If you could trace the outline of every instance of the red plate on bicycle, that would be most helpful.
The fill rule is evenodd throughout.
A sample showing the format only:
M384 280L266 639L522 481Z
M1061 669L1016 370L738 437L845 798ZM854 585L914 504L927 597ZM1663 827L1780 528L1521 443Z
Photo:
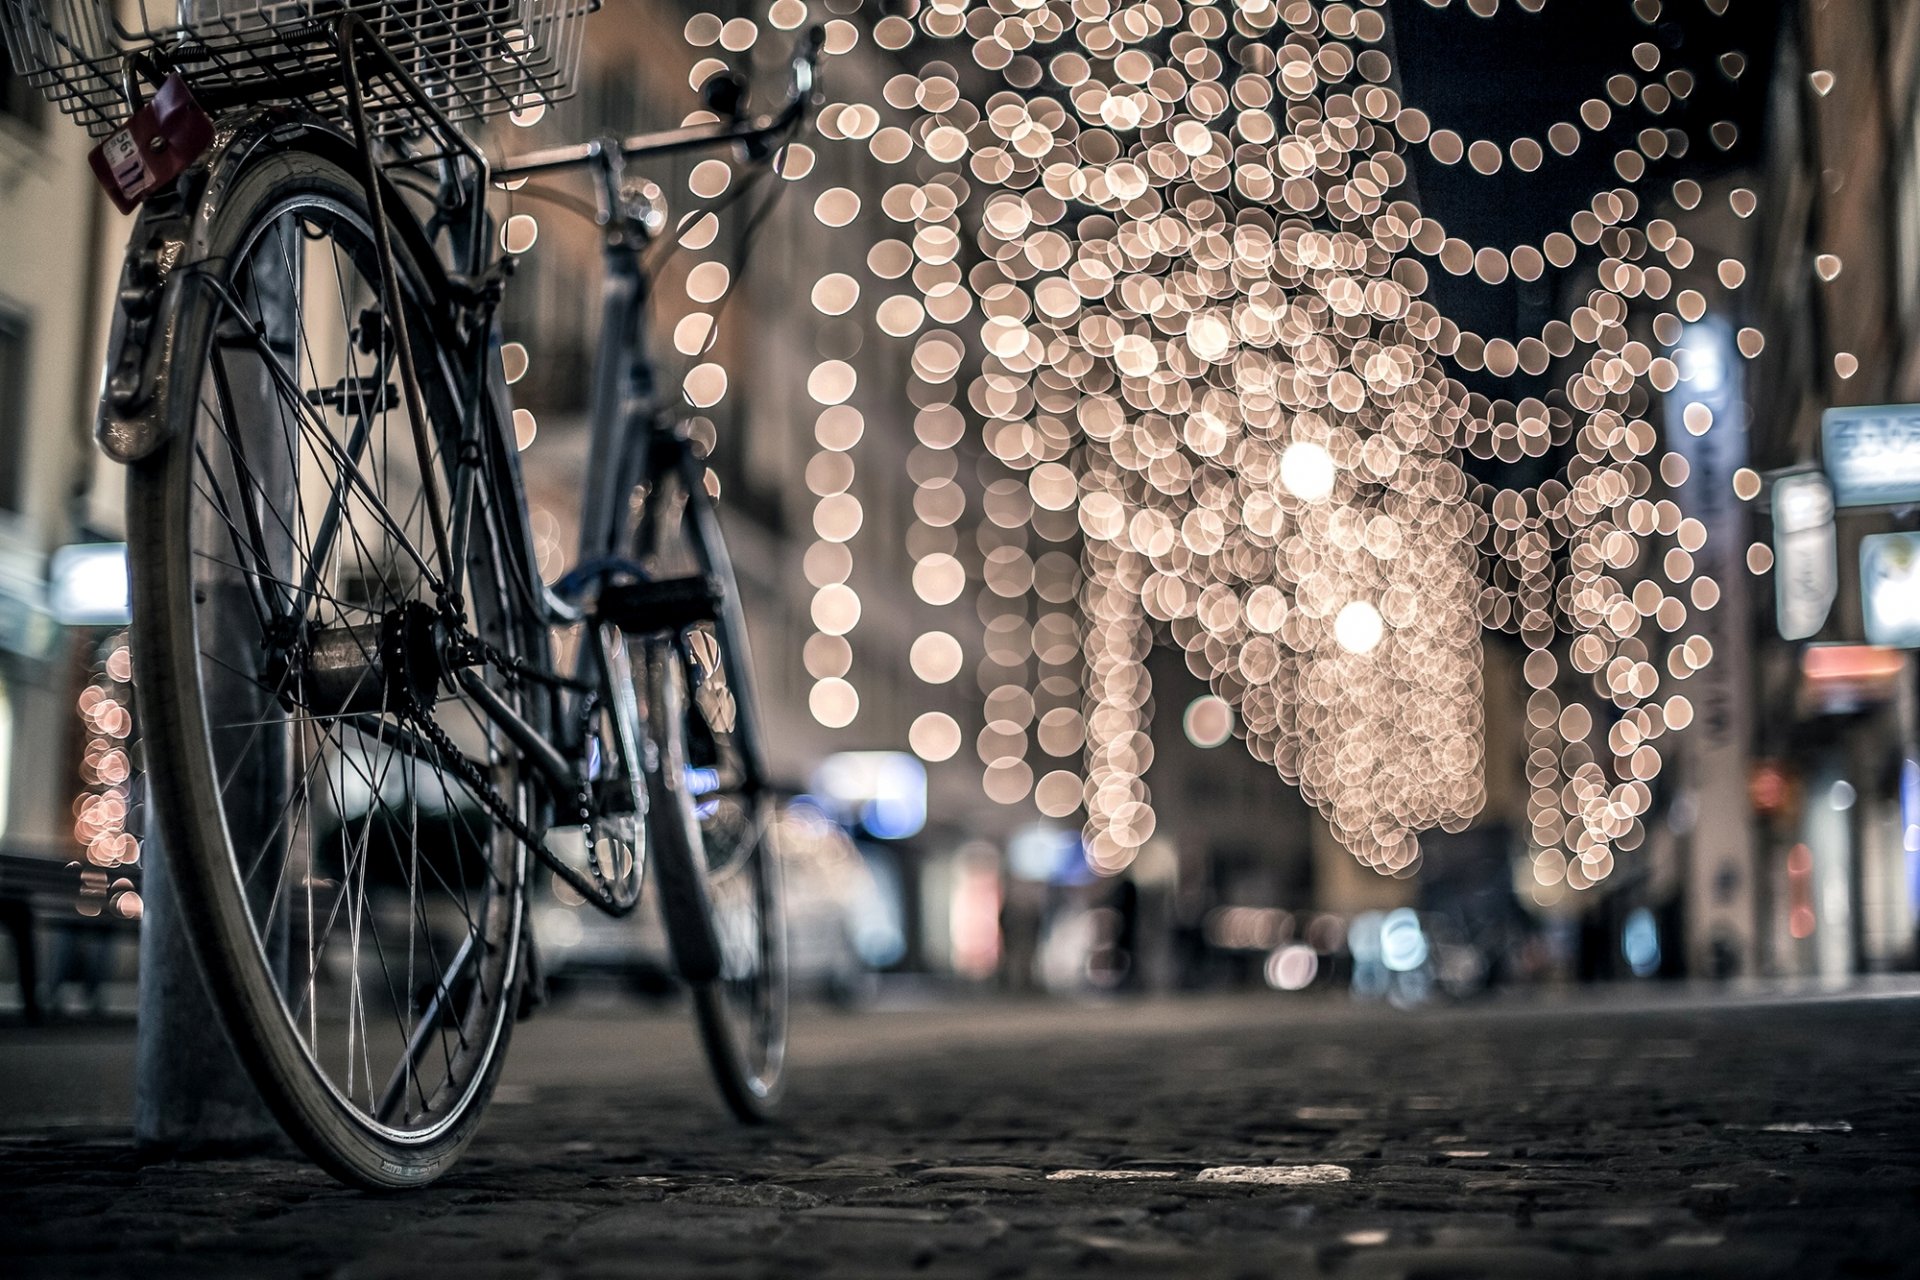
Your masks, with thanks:
M96 177L121 213L131 213L144 199L170 182L203 154L213 141L213 121L196 101L178 73L169 76L148 102L131 115L129 122L92 149L88 157Z

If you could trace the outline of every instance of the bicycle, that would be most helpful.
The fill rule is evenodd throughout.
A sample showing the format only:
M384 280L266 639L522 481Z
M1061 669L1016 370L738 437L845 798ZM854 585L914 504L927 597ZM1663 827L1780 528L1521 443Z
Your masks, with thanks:
M722 1095L742 1121L765 1119L781 1091L786 1027L784 940L758 711L741 605L701 456L655 389L644 324L653 255L673 248L653 193L624 179L627 164L700 148L734 147L756 177L807 120L821 36L802 38L784 107L766 118L746 117L737 81L716 81L712 123L536 153L495 169L460 125L566 93L591 0L191 0L156 23L117 25L108 0L0 0L14 64L103 141L94 162L116 199L139 208L121 278L97 437L126 466L135 670L148 773L185 926L232 1043L282 1127L340 1180L370 1189L421 1185L443 1173L472 1138L537 977L527 901L535 863L602 911L633 911L651 854L670 947ZM592 175L594 203L526 188L598 220L606 270L577 568L551 588L537 570L495 317L514 259L496 251L490 192L573 170Z

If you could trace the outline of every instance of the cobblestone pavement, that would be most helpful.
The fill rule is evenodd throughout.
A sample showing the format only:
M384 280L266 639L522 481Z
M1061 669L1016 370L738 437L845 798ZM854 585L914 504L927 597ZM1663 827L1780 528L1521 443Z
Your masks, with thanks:
M1415 1012L1269 999L810 1015L799 1032L788 1121L748 1131L723 1118L677 1018L574 1008L524 1025L490 1125L452 1176L423 1192L378 1198L345 1191L293 1158L144 1164L109 1113L125 1098L126 1031L0 1032L0 1273L455 1278L625 1275L767 1277L1150 1275L1189 1277L1779 1276L1920 1274L1920 999L1910 994L1836 1000L1597 1000Z

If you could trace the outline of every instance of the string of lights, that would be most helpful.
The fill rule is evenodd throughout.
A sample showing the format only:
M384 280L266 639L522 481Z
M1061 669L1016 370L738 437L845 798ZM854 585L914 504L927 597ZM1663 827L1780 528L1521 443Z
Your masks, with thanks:
M82 915L95 916L106 910L124 918L139 919L144 904L130 877L114 874L116 870L140 864L143 845L128 828L133 802L134 773L129 747L134 730L131 657L125 634L119 634L102 643L103 658L94 665L89 682L80 690L76 706L84 736L78 772L81 786L72 803L74 839L82 851L82 888L75 906Z
M1701 205L1700 184L1682 176L1656 201L1643 184L1690 152L1685 105L1699 82L1646 40L1572 119L1506 141L1467 139L1401 102L1380 3L935 0L873 23L872 42L891 52L921 40L930 54L868 101L835 101L820 115L822 145L857 146L903 175L879 201L898 231L867 251L868 281L824 275L813 294L824 314L869 314L877 331L912 345L915 593L940 607L977 592L983 729L974 737L988 796L1060 818L1084 809L1091 864L1117 872L1151 836L1151 689L1143 664L1154 634L1169 636L1234 714L1234 732L1303 792L1360 860L1393 873L1418 864L1418 830L1462 828L1484 805L1481 628L1513 632L1527 649L1529 814L1541 886L1594 884L1640 842L1664 743L1693 719L1679 684L1713 659L1693 617L1718 604L1720 584L1694 571L1707 531L1677 503L1690 468L1651 419L1656 396L1687 395L1686 330L1746 277L1737 259L1704 262L1674 220ZM1475 247L1407 199L1408 146L1490 177L1616 134L1628 108L1658 118L1611 158L1617 179L1535 244ZM846 491L858 428L822 415L813 580L819 633L808 647L816 719L848 725L857 706L844 639L859 611L845 578L859 507ZM1431 302L1425 259L1492 289L1577 268L1584 248L1600 254L1581 304L1518 340L1465 329ZM1561 459L1556 478L1512 489L1470 479L1461 460ZM947 630L923 633L910 654L916 676L945 684L965 666L963 641ZM914 720L908 743L932 762L956 756L964 736L951 715L931 711ZM1490 398L1461 379L1545 375L1565 371L1553 396ZM808 383L831 414L853 390L856 365L829 362ZM701 16L688 35L745 49L752 23ZM814 212L829 227L849 223L852 191L823 193ZM976 477L965 476L957 448L972 431L984 455ZM1693 401L1680 418L1690 434L1711 430L1714 411ZM936 47L963 41L976 65L963 75ZM972 491L982 504L971 547L960 532ZM1723 151L1738 135L1720 120L1704 136ZM851 48L862 32L837 18L835 44ZM1745 59L1727 52L1714 71L1736 79ZM1635 0L1641 22L1660 20L1660 0ZM804 19L798 0L780 0L781 25ZM1751 359L1765 340L1749 328L1736 344ZM1469 0L1465 13L1493 18L1495 0ZM1752 192L1734 192L1734 213L1753 213Z

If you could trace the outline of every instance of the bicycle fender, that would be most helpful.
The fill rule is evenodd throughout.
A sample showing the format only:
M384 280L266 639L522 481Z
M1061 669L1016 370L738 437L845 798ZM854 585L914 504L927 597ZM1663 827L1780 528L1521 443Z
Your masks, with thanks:
M120 274L108 344L104 382L96 412L95 439L109 459L130 464L152 455L177 432L171 389L173 354L182 314L194 286L192 266L205 259L209 226L253 152L264 143L278 150L304 146L337 154L347 143L321 122L288 117L284 110L265 109L219 124L209 151L170 188L154 194L140 207Z
M109 339L106 371L95 423L95 439L109 457L127 464L149 455L172 434L165 393L168 360L181 306L181 282L174 272L187 248L189 222L180 187L146 202L138 216L121 271ZM190 173L182 176L181 187L188 186L196 175Z

